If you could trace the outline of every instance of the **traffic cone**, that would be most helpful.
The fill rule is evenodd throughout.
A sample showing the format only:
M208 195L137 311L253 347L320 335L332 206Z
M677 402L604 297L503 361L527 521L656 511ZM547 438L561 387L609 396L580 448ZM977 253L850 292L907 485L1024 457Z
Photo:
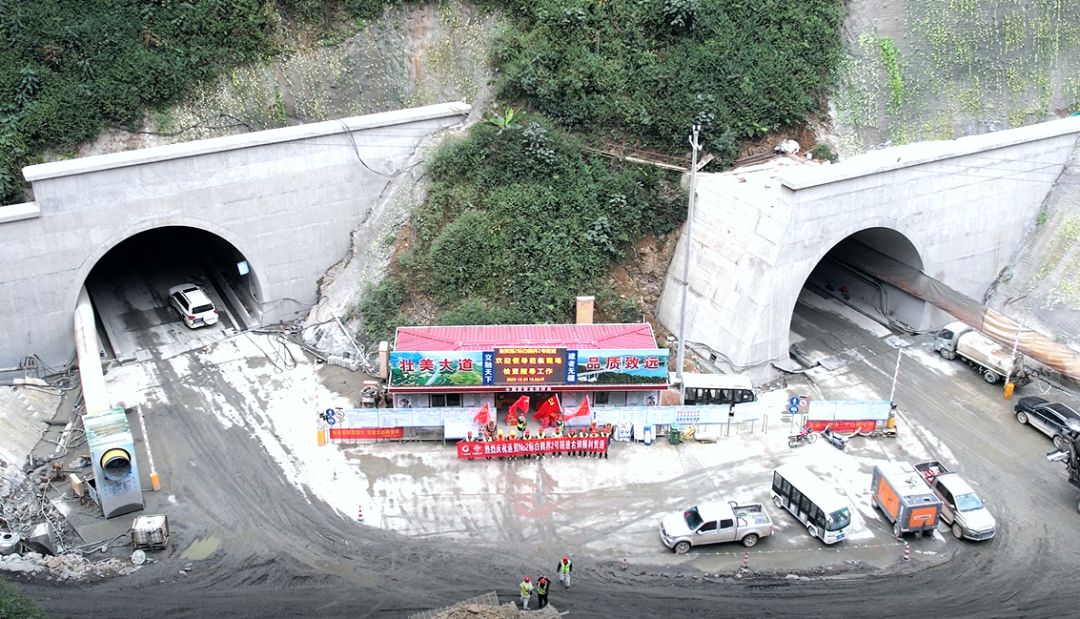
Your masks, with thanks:
M628 566L627 563L627 558L624 557L621 562L621 568L622 570L626 570Z
M745 551L743 561L742 567L744 571L749 569L749 553Z
M905 547L904 551L903 560L906 562L910 560L910 548L909 544L905 542Z
M362 506L358 507L358 521L360 522L364 522L364 518L362 510Z

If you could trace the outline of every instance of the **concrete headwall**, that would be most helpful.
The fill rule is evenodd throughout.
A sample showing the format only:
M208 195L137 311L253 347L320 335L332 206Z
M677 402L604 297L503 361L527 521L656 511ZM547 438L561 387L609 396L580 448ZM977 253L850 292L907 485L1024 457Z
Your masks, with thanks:
M698 176L685 338L714 350L737 369L763 367L771 361L787 358L790 322L798 294L813 269L829 250L849 235L876 228L892 230L909 240L919 260L904 260L959 291L979 300L1010 259L1077 144L1080 118L1072 118L946 142L928 142L878 151L834 165L781 167L760 175L744 171ZM657 317L665 327L678 332L685 234L670 266ZM927 309L919 328L944 319Z
M164 226L186 226L210 232L231 243L248 261L259 303L254 312L265 324L298 317L316 301L318 279L350 250L350 231L369 215L392 180L405 171L405 163L424 138L460 122L472 109L465 103L451 103L273 130L30 166L23 173L33 184L35 203L0 208L0 251L5 265L0 277L0 367L16 365L21 358L34 353L51 365L60 366L72 360L72 316L79 291L94 265L115 245L141 232Z

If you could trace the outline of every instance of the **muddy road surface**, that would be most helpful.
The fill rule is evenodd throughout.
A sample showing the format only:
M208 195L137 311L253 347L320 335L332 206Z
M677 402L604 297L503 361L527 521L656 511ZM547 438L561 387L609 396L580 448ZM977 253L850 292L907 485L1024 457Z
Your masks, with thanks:
M147 513L169 513L174 539L170 549L132 575L102 582L77 584L15 579L52 614L65 617L403 617L495 590L503 601L517 600L516 585L524 574L553 573L563 542L520 541L521 531L479 529L472 539L416 532L433 528L419 522L414 531L366 526L297 480L312 472L304 454L282 451L274 433L314 432L312 395L294 381L295 399L284 403L259 400L259 389L237 389L236 373L273 392L275 376L287 374L282 357L237 358L222 363L221 356L199 351L182 356L184 363L155 360L143 363L139 390L164 491L147 494ZM959 542L948 536L950 560L928 563L917 560L869 570L761 569L735 579L733 572L707 573L639 559L625 572L608 555L575 552L574 586L569 592L555 585L550 602L571 617L978 617L1073 617L1080 603L1073 576L1080 568L1080 516L1076 509L1078 490L1067 483L1062 465L1044 461L1052 446L1048 438L1015 420L1010 403L966 366L934 357L927 337L908 337L897 399L913 435L935 459L953 462L987 502L999 522L997 538L984 543ZM858 349L861 358L832 371L818 368L807 373L807 386L826 399L888 399L896 362L896 349L885 343L888 336L847 317L802 307L793 325L803 350L832 354ZM294 408L298 425L260 424L262 414L281 405ZM1045 386L1031 385L1013 397L1038 394ZM220 410L242 411L223 421ZM591 510L605 509L595 501L582 501ZM1046 399L1066 399L1054 391ZM773 520L786 517L772 508ZM346 496L339 505L356 504Z

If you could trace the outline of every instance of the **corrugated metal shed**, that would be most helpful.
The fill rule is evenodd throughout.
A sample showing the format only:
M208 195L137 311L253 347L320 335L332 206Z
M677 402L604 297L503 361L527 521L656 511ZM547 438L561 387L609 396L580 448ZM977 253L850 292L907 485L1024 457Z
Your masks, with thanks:
M498 347L519 346L542 346L564 348L571 350L624 350L657 348L651 325L647 323L629 324L509 325L428 327L398 327L394 352L490 350Z

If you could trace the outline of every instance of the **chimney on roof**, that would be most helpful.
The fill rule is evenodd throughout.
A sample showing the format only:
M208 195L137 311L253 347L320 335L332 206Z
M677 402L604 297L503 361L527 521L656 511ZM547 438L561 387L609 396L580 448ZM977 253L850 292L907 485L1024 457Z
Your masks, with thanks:
M582 325L587 324L593 324L594 296L578 296L576 299L577 314L576 312L576 324Z
M379 368L379 377L384 380L389 379L389 343L386 341L380 341L378 350Z

